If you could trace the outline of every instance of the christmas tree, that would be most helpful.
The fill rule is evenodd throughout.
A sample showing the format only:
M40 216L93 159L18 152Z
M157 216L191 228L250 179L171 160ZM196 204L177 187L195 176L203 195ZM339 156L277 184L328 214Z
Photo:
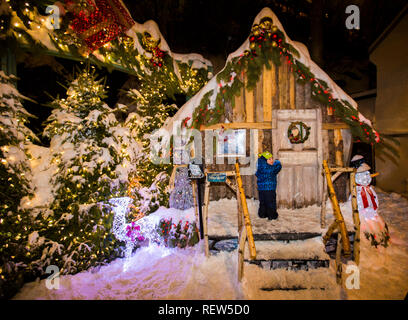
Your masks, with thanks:
M150 95L151 99L144 98L143 93L135 89L129 90L129 96L133 98L137 104L137 112L129 114L125 125L131 130L132 134L141 146L141 151L136 160L136 168L133 174L133 178L137 181L136 188L132 188L132 194L135 200L135 205L143 214L148 214L158 209L160 205L167 206L169 197L168 188L169 178L173 166L170 164L159 164L154 162L150 157L151 146L150 141L151 134L162 126L164 122L177 108L175 104L169 105L161 103L160 95Z
M0 209L0 298L9 296L11 292L17 288L22 281L23 273L20 272L27 262L28 247L26 247L28 236L32 227L30 215L20 208L20 202L23 197L30 196L32 192L31 179L31 172L28 164L30 156L27 150L27 144L37 139L31 130L25 125L31 115L23 108L22 103L23 96L18 92L13 83L16 79L12 76L6 76L4 72L0 70L0 194L1 198Z
M44 218L43 231L40 235L46 238L51 245L43 252L43 256L39 262L40 266L45 262L44 253L53 264L60 267L61 273L70 273L79 271L111 259L120 254L119 245L110 232L113 216L111 208L107 205L109 198L126 195L128 186L128 176L138 148L131 146L132 140L128 130L119 124L114 114L118 110L109 108L103 101L106 93L104 84L89 67L79 73L75 80L70 83L66 99L57 99L51 103L54 108L43 134L51 139L50 146L52 161L57 168L51 182L54 187L55 200L51 206L53 214Z

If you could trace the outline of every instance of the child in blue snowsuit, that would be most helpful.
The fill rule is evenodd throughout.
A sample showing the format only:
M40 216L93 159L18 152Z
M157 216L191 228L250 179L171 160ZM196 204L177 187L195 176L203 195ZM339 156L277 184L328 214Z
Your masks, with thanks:
M278 215L276 207L276 196L277 178L277 174L281 171L282 166L279 160L274 160L272 154L266 151L262 153L258 159L257 164L257 170L255 174L257 178L257 182L259 195L259 202L260 202L258 214L260 218L267 218L270 220L277 219Z

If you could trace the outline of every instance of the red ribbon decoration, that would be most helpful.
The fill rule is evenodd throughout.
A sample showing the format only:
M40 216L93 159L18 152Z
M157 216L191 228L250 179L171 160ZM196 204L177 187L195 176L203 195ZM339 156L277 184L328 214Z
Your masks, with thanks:
M374 210L377 210L377 205L376 203L374 194L372 192L370 187L368 186L363 186L358 184L356 185L362 187L361 191L361 195L363 203L364 208L366 208L369 206L367 197L367 193L370 195L371 201L373 205Z

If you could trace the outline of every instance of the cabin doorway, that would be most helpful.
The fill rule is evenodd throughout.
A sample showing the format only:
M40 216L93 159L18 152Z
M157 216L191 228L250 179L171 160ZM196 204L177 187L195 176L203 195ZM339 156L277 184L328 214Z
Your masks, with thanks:
M321 167L323 156L322 128L321 113L321 109L301 109L291 110L286 109L282 110L274 110L272 120L272 148L274 157L280 160L282 164L282 169L278 176L277 199L277 205L281 208L300 208L315 204L321 204L321 200L323 184L323 177L321 173Z

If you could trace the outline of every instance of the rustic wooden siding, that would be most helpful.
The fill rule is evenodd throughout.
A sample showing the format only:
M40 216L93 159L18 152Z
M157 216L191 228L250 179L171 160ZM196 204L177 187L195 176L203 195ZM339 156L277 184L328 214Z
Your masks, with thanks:
M341 122L339 119L328 113L327 107L318 101L311 98L311 82L303 84L297 82L294 75L290 70L290 66L282 59L282 64L278 67L273 64L271 70L264 67L255 88L250 91L242 88L239 96L235 98L235 108L227 103L225 107L225 112L222 122L226 119L230 122L238 123L247 122L271 122L273 118L273 111L280 109L321 109L322 123ZM331 130L322 130L322 159L327 159L330 166L341 165L348 165L352 144L348 131L346 139L343 139L342 129L337 131ZM272 151L272 129L258 129L258 153L265 150ZM346 201L349 190L348 177L344 174L335 181L334 185L339 201ZM210 199L230 198L235 196L231 190L224 184L212 186ZM258 197L256 185L256 178L252 176L243 176L244 186L247 197ZM227 164L228 159L225 159L225 164L217 164L214 154L213 165L207 165L207 170L218 171L234 170L233 164ZM287 178L289 183L304 183L294 178L300 176L293 171ZM250 151L250 130L247 128L247 157ZM302 181L308 180L308 174L316 174L306 170L302 172ZM246 83L246 75L240 75L240 80ZM305 193L306 198L310 197ZM342 164L339 159L343 160Z

